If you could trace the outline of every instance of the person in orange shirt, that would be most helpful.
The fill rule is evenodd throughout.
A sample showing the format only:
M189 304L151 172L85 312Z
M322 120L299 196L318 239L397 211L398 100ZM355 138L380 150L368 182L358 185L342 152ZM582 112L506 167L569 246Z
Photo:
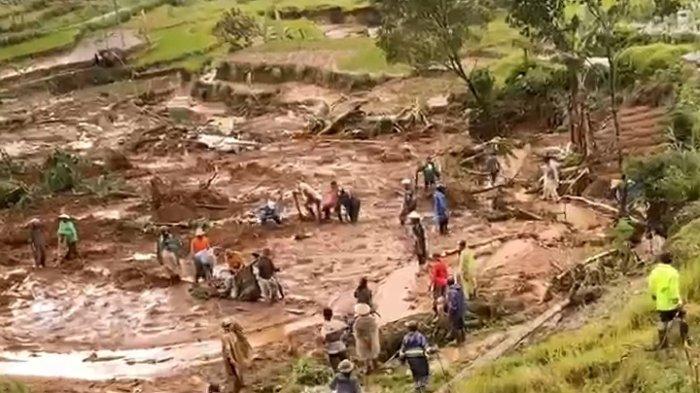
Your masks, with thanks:
M195 277L194 282L197 283L201 277L206 280L211 279L213 272L212 253L210 253L210 249L211 245L202 228L197 228L195 235L190 244L190 255L192 256L195 267Z

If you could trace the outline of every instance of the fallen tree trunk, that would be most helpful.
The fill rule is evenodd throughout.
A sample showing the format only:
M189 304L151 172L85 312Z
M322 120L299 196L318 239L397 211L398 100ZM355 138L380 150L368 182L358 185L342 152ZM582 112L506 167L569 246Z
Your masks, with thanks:
M323 135L336 132L338 131L337 128L351 116L356 113L358 113L362 104L361 103L355 105L350 109L348 111L344 112L338 116L322 130L317 135Z
M470 376L477 369L497 359L513 349L536 330L545 323L561 313L571 302L568 298L554 305L547 310L531 322L520 325L514 328L514 332L511 332L507 338L480 356L468 366L440 388L436 393L449 393L454 385Z
M589 264L593 263L601 259L611 255L617 253L618 249L610 249L605 251L598 254L592 256L577 264L576 264L565 271L556 276L556 280L560 280L566 275L571 273L575 268L585 266Z

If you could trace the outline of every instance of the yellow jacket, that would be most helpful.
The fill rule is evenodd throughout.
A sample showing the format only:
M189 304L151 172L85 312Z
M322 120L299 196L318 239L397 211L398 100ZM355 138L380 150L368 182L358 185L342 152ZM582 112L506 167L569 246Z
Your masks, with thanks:
M655 299L657 311L668 311L676 309L681 305L681 301L679 279L679 272L672 265L660 263L655 266L648 278L649 288L653 298Z

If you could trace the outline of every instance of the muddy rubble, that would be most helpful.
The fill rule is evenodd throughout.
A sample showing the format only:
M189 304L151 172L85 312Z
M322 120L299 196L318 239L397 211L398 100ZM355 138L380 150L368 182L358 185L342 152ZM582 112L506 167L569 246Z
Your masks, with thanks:
M29 379L39 389L52 381L86 392L96 385L100 391L131 389L131 379L153 379L135 383L145 391L192 392L202 390L208 381L221 379L218 336L220 319L233 315L241 322L257 350L251 374L251 385L279 384L285 378L279 366L295 356L318 353L314 338L321 319L318 311L329 304L341 315L352 313L354 287L362 276L369 279L380 320L395 337L404 318L416 316L429 320L431 306L427 273L419 274L408 232L397 223L401 202L400 181L415 176L419 161L436 154L445 168L455 147L478 145L449 113L413 105L375 112L384 81L316 73L312 69L252 68L238 64L213 83L237 83L251 70L255 71L254 88L265 92L265 100L232 100L235 91L220 90L201 101L201 94L211 87L196 84L197 96L184 99L191 90L173 75L86 88L75 94L52 97L37 93L16 94L17 103L0 109L0 118L13 118L21 105L31 112L0 137L12 159L41 161L57 146L97 166L124 187L102 194L95 188L84 191L60 190L32 200L26 207L1 210L0 244L0 373ZM565 295L548 291L550 279L585 258L588 244L573 242L578 238L598 239L610 217L574 203L562 204L542 203L515 180L505 188L507 204L532 214L512 214L499 221L488 218L496 188L465 197L461 193L484 188L484 179L476 175L458 177L445 171L453 212L448 236L439 236L433 231L430 194L419 189L419 210L424 214L431 252L451 250L464 238L477 257L479 290L472 304L475 322L515 315L528 319ZM247 263L260 248L271 248L287 298L273 305L224 299L200 300L189 295L190 283L173 281L155 258L155 228L167 224L186 246L196 226L206 222L211 244L240 251ZM355 192L363 202L358 224L305 222L299 219L290 193L301 180L324 193L332 180ZM59 266L54 257L57 215L64 211L77 218L80 261ZM24 224L32 217L42 217L51 256L47 269L34 269ZM213 134L223 142L229 137L256 143L253 148L226 152L202 142L199 131L221 118L233 118L231 128ZM535 176L537 156L527 147L516 147L514 158L504 159L504 171L514 178ZM258 209L274 196L282 207L283 225L263 227L254 220ZM333 110L310 111L310 96L327 103ZM310 112L323 116L321 127L309 132ZM454 273L459 270L455 256L447 257ZM353 89L353 101L344 96L348 88ZM143 95L144 89L165 93Z

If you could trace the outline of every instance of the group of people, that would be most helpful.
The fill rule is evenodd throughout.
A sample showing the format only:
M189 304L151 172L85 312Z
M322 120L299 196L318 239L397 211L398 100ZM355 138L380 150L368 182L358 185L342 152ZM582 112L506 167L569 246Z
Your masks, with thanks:
M336 214L339 221L343 222L344 218L347 222L354 223L358 221L361 206L361 202L358 196L350 190L342 187L335 180L330 182L330 186L326 193L322 195L307 183L301 182L292 193L299 216L303 219L315 220L319 222L331 220L332 212ZM306 213L305 215L300 206L303 206Z
M56 259L59 264L63 261L69 261L78 258L78 232L73 218L69 214L61 213L58 218L58 226L57 230L58 246L56 252ZM34 258L34 267L39 268L46 267L47 260L48 244L44 232L44 225L39 218L34 218L28 222L29 232L29 242Z
M260 252L252 252L253 260L250 264L246 264L241 254L232 250L223 250L213 246L202 228L197 228L194 236L190 242L189 255L194 267L194 284L201 282L217 285L219 292L223 297L238 298L242 290L237 283L237 277L245 268L250 267L260 293L260 298L270 302L274 302L284 297L284 293L276 275L279 270L272 261L272 253L269 248L265 248ZM181 242L172 233L168 227L161 227L157 243L157 260L170 271L173 278L182 278L184 274L180 258Z

